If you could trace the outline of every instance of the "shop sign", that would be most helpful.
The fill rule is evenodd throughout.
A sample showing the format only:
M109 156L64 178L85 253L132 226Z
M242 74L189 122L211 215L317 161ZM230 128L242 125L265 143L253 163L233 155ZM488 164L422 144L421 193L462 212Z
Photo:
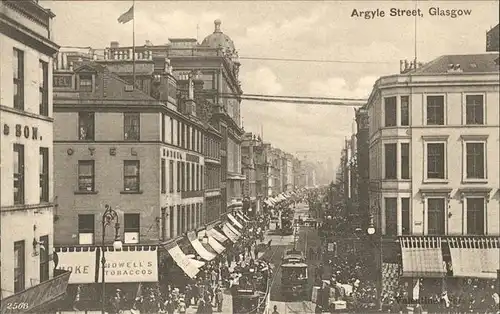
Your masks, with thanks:
M24 313L33 312L34 308L41 306L57 298L65 293L67 288L69 277L70 279L70 273L66 272L52 279L43 282L35 286L29 288L22 292L1 300L1 313Z
M199 163L200 161L200 160L199 156L195 155L194 155L187 153L186 156L186 161L191 162Z
M11 134L12 132L17 138L23 137L27 139L37 140L42 139L41 135L40 138L38 132L38 127L25 125L17 124L14 125L12 131L10 126L8 124L4 124L3 127L3 134L7 136Z
M105 270L105 282L108 283L135 282L158 282L158 273L157 250L152 251L106 251L105 254L106 263ZM99 270L99 282L102 282L102 272Z
M95 282L96 262L96 250L92 251L80 252L57 252L58 260L58 264L57 269L71 271L71 275L69 279L69 284L78 284L93 283Z

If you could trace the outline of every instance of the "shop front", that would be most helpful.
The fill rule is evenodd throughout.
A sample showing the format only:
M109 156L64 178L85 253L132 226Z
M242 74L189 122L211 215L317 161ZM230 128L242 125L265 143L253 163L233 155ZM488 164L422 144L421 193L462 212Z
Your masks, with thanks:
M200 241L195 231L190 231L187 233L187 237L191 244L194 249L199 256L206 261L210 261L214 259L217 255L209 251Z
M138 292L140 284L156 284L158 280L158 251L156 246L142 245L126 246L121 250L117 251L112 248L105 248L104 254L106 262L104 267L106 296L105 302L108 307L118 288L121 291L123 299L130 303L134 300ZM93 247L65 247L56 249L56 253L58 262L56 268L60 270L71 271L68 282L68 292L60 308L61 310L70 309L80 309L93 310L102 308L102 291L103 285L101 260L103 252L101 248ZM126 308L132 304L121 304Z
M204 241L202 243L208 250L207 246L209 246L214 253L218 254L222 254L225 250L226 248L213 237L210 235L206 229L202 230L198 233L198 240L203 239L200 241Z
M223 231L225 235L232 243L236 243L241 236L241 233L234 228L230 223L226 222L222 227L222 231Z

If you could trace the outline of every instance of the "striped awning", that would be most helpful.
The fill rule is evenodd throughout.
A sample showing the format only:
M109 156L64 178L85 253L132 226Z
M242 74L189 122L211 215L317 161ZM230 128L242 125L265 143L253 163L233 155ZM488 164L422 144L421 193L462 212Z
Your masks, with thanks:
M218 241L218 242L223 243L228 240L228 238L217 230L213 228L209 229L206 230L208 236L212 237Z
M227 237L229 238L231 242L236 243L239 238L239 235L233 232L233 230L231 230L230 225L229 223L225 223L222 228L222 230Z
M186 256L175 242L163 245L177 265L182 269L187 276L194 279L199 271L198 265L192 262L193 260Z
M225 247L221 244L214 238L210 236L208 238L208 243L213 249L213 250L219 254L221 254L225 249Z
M213 260L216 256L216 254L214 254L207 250L198 239L196 233L193 231L189 231L187 234L188 239L195 250L200 257L207 261L209 261Z
M444 277L446 270L443 264L443 256L441 246L441 237L401 237L400 240L402 255L402 259L403 277L410 277L437 278Z
M232 231L232 232L238 236L238 239L241 235L241 232L234 227L233 225L228 222L227 221L225 225Z
M231 214L229 214L231 213L227 214L227 216L233 225L239 228L239 229L243 229L243 225Z
M246 223L250 221L244 217L243 214L242 215L239 211L238 213L237 211L236 216L237 217L242 221Z
M500 266L500 247L498 238L474 237L454 237L447 240L451 251L450 252L453 272L453 276L460 277L469 277L489 279L497 279L497 270Z

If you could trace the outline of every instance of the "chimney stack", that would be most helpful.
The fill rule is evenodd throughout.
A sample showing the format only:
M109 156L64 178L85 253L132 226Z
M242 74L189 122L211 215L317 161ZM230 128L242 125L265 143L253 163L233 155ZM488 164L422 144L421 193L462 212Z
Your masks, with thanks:
M111 41L110 44L110 48L114 49L115 48L119 48L119 42L117 41Z

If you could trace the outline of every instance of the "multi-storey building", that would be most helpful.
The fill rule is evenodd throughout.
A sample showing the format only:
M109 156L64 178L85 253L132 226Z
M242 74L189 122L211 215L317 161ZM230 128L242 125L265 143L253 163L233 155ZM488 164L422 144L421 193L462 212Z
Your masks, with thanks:
M39 5L37 1L1 1L0 6L0 118L2 133L0 154L1 168L0 177L1 187L0 198L1 248L0 253L1 267L1 313L13 313L31 311L42 311L43 307L66 292L69 273L62 274L54 273L54 264L52 260L54 192L53 179L53 142L52 77L52 67L53 57L59 47L54 43L51 24L55 14Z
M293 155L284 152L281 158L282 162L282 178L283 192L290 191L294 190L293 189Z
M444 55L421 67L402 68L401 74L378 78L365 107L370 117L369 133L370 143L370 200L377 222L376 226L378 234L382 237L382 262L402 263L402 276L407 279L424 277L424 286L429 287L441 282L442 277L447 276L450 285L454 278L472 277L494 279L499 265L500 205L499 150L500 117L499 106L499 74L498 53L470 55ZM443 262L451 267L443 268Z
M158 256L156 249L157 243L173 239L205 225L208 217L203 209L205 160L203 135L207 133L207 126L196 117L193 78L187 78L187 91L178 93L177 81L172 75L168 62L158 70L150 53L139 54L136 59L137 77L143 81L136 89L116 73L127 73L131 66L130 57L119 60L87 61L69 63L65 54L61 52L58 56L54 79L54 107L55 193L58 198L58 209L55 214L55 241L59 257L59 266L66 269L80 267L89 270L84 274L71 274L70 284L93 284L100 265L96 261L96 246L110 245L117 234L129 249L105 255L108 262L142 260L135 265L134 272L141 272L144 276L126 276L131 264L124 263L106 277L107 282L118 283L158 282ZM107 230L101 225L106 204L118 213L119 231ZM213 158L217 160L217 154L213 152Z
M220 153L221 182L220 187L220 201L213 201L213 204L221 203L221 209L211 208L208 212L218 212L225 213L228 205L237 200L242 200L242 188L244 177L241 168L241 140L244 133L242 128L240 110L242 90L239 79L239 70L240 64L235 46L231 38L221 31L221 21L216 19L214 32L208 36L199 44L196 39L169 39L169 45L147 45L140 47L135 47L136 52L152 51L154 59L161 63L165 58L169 59L173 68L173 75L177 78L184 77L195 70L203 83L202 93L197 96L212 104L207 117L209 123L221 134ZM115 41L110 47L105 50L105 54L115 58L128 54L132 51L132 47L119 47ZM217 196L215 190L210 193L212 201Z
M368 126L369 128L369 119L367 110L363 107L356 110L355 119L356 117L356 158L357 180L357 192L358 214L358 218L363 219L362 226L367 227L368 222L367 219L370 205L369 200L369 139L368 137L369 133Z

